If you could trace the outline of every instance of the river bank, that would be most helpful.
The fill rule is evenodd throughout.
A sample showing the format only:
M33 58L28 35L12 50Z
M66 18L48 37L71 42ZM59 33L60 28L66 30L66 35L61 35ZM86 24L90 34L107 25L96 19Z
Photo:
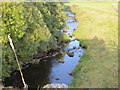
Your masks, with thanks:
M87 48L85 51L85 52L81 58L79 63L76 67L74 71L75 73L72 83L70 86L76 88L76 87L81 88L118 88L118 15L114 9L112 7L112 3L107 5L107 2L103 7L102 3L94 3L94 6L91 5L91 4L71 6L71 9L74 14L75 12L76 18L76 20L81 23L77 26L77 30L73 33L76 37L76 38L80 39L80 43L84 46L87 46Z
M40 88L47 84L56 83L62 84L63 83L67 85L69 85L71 82L73 78L74 73L73 72L73 71L75 67L78 63L78 61L83 54L84 50L81 46L80 48L80 43L72 34L76 29L79 23L75 21L75 15L69 11L66 11L67 16L68 18L66 22L67 26L69 26L69 29L67 30L60 30L60 32L62 35L61 39L67 36L71 40L63 42L63 47L56 51L56 50L52 52L51 51L46 54L42 54L44 55L38 53L38 55L36 55L36 58L32 64L26 65L26 67L22 69L25 80L31 90L31 88L36 88L40 87ZM13 86L18 88L22 88L23 86L23 84L22 84L19 72L17 72L13 75L11 75L11 77L6 78L4 82L5 86ZM67 38L66 40L68 40ZM41 58L42 56L42 60Z

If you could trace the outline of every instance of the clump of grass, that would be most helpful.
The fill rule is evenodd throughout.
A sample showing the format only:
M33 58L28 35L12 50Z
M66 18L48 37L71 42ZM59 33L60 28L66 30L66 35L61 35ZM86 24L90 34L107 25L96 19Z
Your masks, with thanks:
M75 14L76 12L76 18L79 23L80 21L80 23L77 30L73 33L80 41L80 42L83 46L87 46L87 48L85 51L85 52L81 58L79 63L74 70L75 74L74 78L70 86L70 87L89 88L117 88L118 86L118 27L118 17L116 12L112 7L111 5L106 5L102 6L102 4L98 6L97 3L96 6L89 5L89 7L86 6L89 4L82 6L78 5L80 6L72 7L71 5L71 9Z
M60 41L58 42L65 42L70 41L70 40L69 36L65 34L61 34L58 40Z

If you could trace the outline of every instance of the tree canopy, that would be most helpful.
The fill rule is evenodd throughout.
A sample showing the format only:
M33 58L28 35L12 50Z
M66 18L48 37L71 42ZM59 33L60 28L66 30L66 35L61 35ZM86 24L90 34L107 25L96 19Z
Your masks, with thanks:
M42 52L47 51L51 49L58 48L58 43L60 43L59 38L60 36L59 31L66 26L65 22L66 20L66 16L64 10L63 12L64 6L60 3L42 2L5 2L1 4L2 10L2 30L1 28L2 34L2 46L3 44L2 51L2 66L3 64L2 73L2 77L8 77L13 70L17 69L17 64L16 64L14 55L9 43L7 36L8 35L10 35L13 41L17 54L21 64L24 64L29 62L33 57L33 55L37 54L37 52Z

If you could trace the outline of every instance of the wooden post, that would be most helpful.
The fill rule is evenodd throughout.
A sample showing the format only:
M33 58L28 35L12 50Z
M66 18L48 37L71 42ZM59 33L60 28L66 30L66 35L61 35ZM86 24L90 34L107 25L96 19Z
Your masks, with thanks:
M25 82L21 68L17 57L16 51L15 51L13 43L11 38L8 34L9 43L10 41L10 46L11 46L15 56L17 64L18 64L18 68L20 72L23 84L24 84L24 88L28 88L27 84Z

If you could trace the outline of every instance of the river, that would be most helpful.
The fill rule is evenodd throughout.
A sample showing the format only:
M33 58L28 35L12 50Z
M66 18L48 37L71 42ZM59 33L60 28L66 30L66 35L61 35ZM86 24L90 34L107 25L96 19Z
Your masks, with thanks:
M65 52L62 54L64 55L59 55L52 58L47 59L43 60L40 60L39 64L32 64L30 65L26 68L22 70L24 75L25 81L28 84L29 88L35 88L44 86L46 84L54 83L58 83L62 84L63 83L67 85L69 85L74 77L69 74L74 70L75 66L79 63L80 58L84 52L84 48L83 50L81 46L80 48L80 44L78 40L73 36L72 37L72 32L76 29L79 23L74 20L75 15L70 12L66 12L68 16L68 18L66 22L67 26L69 26L69 28L66 33L62 30L61 29L61 33L64 33L70 36L71 41L67 46L63 48ZM20 88L24 86L23 85L21 79L20 74L15 74L17 75L10 77L12 78L7 78L5 82L5 86L15 86ZM66 52L73 52L74 54L73 58L72 56L71 58ZM64 63L60 63L57 61L62 60L64 61ZM74 47L76 48L73 48Z

